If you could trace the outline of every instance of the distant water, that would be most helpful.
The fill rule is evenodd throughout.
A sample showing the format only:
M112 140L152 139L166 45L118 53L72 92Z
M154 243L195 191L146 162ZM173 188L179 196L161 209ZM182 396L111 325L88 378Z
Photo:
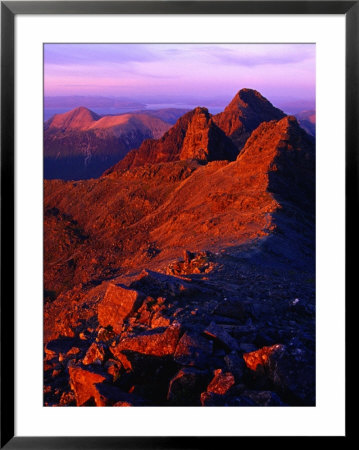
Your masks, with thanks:
M138 111L140 109L138 107L134 108L129 107L125 108L114 108L108 107L100 108L97 107L93 108L88 108L100 115L113 115L122 114L130 112ZM175 104L166 104L149 104L143 109L154 110L172 108L185 109L189 110L193 109L198 106L206 106L204 105ZM50 118L54 115L64 113L70 110L72 108L44 108L44 122ZM213 114L223 111L224 107L217 107L208 107L209 112Z

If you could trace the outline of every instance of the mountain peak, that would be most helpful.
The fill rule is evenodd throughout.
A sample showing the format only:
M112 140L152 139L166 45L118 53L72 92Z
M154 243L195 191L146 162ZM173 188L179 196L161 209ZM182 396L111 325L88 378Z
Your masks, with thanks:
M61 114L55 114L49 121L48 128L53 128L65 130L76 129L85 129L94 122L100 119L99 115L84 106L80 106L69 111Z
M214 122L212 117L207 108L198 107L193 110L194 113L188 125L179 156L179 160L194 159L205 161L224 160L233 160L237 154L236 148L230 140L225 134Z
M244 100L252 98L257 98L266 101L266 100L258 90L247 88L243 88L236 92L238 93L235 95Z
M311 180L315 170L315 152L314 139L301 128L295 116L287 116L279 120L262 123L250 136L237 159L239 170L249 176L255 175L255 183L262 179L268 179L268 189L281 204L283 200L291 201L305 209L313 207L314 185Z
M247 160L248 156L252 157L254 153L258 155L258 160L264 161L265 149L271 149L275 152L284 147L291 148L295 146L298 149L302 148L304 144L312 147L313 139L300 126L297 120L294 116L286 116L279 120L273 120L268 122L264 122L257 127L248 139L242 151L237 158L238 161L243 161Z
M201 107L199 106L195 108L192 111L194 115L203 114L207 116L208 117L212 116L211 115L206 107Z
M214 118L215 123L224 131L226 135L230 137L239 150L242 149L251 133L254 130L263 122L274 120L278 120L286 116L282 111L276 108L264 97L258 91L248 88L244 88L237 92L237 93L222 113L217 114Z

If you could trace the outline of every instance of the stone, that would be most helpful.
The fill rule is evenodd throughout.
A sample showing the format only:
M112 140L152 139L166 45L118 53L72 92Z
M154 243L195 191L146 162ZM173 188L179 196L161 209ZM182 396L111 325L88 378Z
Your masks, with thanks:
M268 363L269 355L276 352L282 352L284 346L279 344L274 345L262 347L262 348L252 352L243 354L243 358L248 368L254 371L263 370Z
M233 350L238 351L239 349L239 345L237 341L231 336L226 332L224 328L218 325L214 322L211 322L209 326L205 328L204 333L212 338L216 339L217 340L221 343L229 350Z
M72 366L74 367L69 367L69 381L71 388L75 395L76 403L77 406L81 406L88 402L89 400L93 400L96 406L105 406L105 401L101 396L97 388L96 389L96 384L104 381L105 377L98 373L87 370L85 370L80 367Z
M85 365L96 364L100 364L104 361L105 355L105 350L103 346L99 344L95 343L91 344L91 345L87 351L85 356L83 360L83 364Z
M235 380L233 374L229 372L225 372L224 373L222 369L218 369L214 371L214 376L212 380L209 384L207 388L207 392L211 392L215 394L219 394L222 395L227 393L231 387L235 385Z
M122 391L119 387L111 383L104 372L89 370L85 370L78 366L69 366L70 384L71 388L75 396L77 406L112 406L118 402L126 402L135 405L143 405L143 400L137 397Z
M166 328L157 328L144 333L139 334L136 336L125 338L118 343L115 347L111 348L111 351L115 357L124 351L129 351L136 352L147 355L159 356L174 355L180 337L181 329L179 322L173 322L173 324Z
M118 334L121 333L124 320L128 318L141 304L144 297L139 291L127 288L110 283L109 284L105 294L98 306L98 322L103 327L111 326L114 332Z
M153 316L151 322L151 328L167 327L169 326L171 322L170 319L162 315L160 311L157 311Z
M213 346L212 342L202 336L198 334L186 332L180 339L176 348L174 356L174 360L179 364L189 366L205 367L208 363L208 359L213 352Z

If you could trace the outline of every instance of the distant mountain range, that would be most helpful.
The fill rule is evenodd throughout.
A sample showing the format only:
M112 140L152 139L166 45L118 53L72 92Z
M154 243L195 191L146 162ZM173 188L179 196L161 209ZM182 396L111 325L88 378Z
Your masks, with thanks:
M130 150L139 146L145 139L161 137L170 127L172 122L182 114L184 110L165 109L157 111L135 112L126 114L101 116L84 107L78 107L68 112L55 115L44 123L44 178L49 179L58 178L68 180L75 180L98 177L108 168L124 157Z
M308 111L304 111L296 114L296 116L302 128L306 130L307 132L313 136L317 135L316 134L316 113L313 109Z
M137 165L148 158L148 162L165 161L167 157L158 149L158 145L168 147L181 126L183 138L187 134L185 145L188 147L191 132L184 129L189 125L189 119L194 113L190 112L185 116L187 110L176 108L165 108L157 110L140 109L129 113L100 115L83 106L61 114L56 114L44 123L44 179L55 179L74 180L96 178L119 161L124 160L118 167L129 167L129 160L134 159L131 164ZM197 108L197 116L202 113L203 128L202 140L205 134L218 134L220 129L229 139L226 144L227 150L222 149L224 159L233 160L243 146L253 130L262 122L282 118L286 114L274 106L258 92L250 89L242 89L222 112L212 116L206 108ZM309 111L298 114L301 125L310 134L315 135L315 113ZM57 104L60 100L62 105L89 100L85 97L51 98L46 99L47 105ZM180 155L175 156L176 151L179 152L179 141L174 144L177 150L172 149L170 158L185 158L185 151ZM94 105L104 105L109 102L113 103L114 99L94 98ZM183 117L174 130L163 136L182 115ZM157 144L146 140L162 138L164 139ZM119 101L122 106L132 104L127 100ZM135 153L129 151L139 148L143 142L141 149ZM213 150L207 155L210 161Z

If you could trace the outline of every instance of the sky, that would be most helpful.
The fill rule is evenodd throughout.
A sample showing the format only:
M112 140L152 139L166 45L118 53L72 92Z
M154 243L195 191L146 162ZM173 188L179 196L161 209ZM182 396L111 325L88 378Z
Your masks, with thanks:
M257 90L274 104L289 112L315 105L315 44L44 44L44 97L57 96L95 96L123 98L149 104L166 104L204 106L225 106L241 88L252 88Z

